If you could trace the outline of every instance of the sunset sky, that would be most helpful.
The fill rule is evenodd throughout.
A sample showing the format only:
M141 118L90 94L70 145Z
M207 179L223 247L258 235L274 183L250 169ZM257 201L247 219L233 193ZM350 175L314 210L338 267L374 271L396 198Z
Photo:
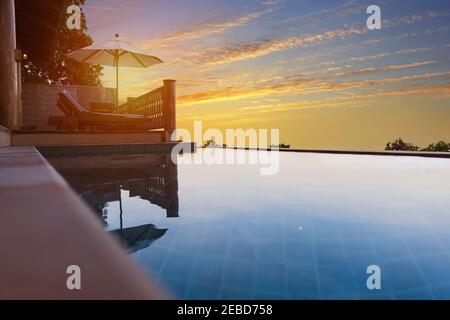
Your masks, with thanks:
M194 120L203 120L204 127L229 128L279 128L281 140L295 147L308 148L383 149L386 142L400 136L423 147L438 140L450 140L450 0L410 1L382 1L220 0L88 0L84 9L87 16L89 33L95 41L102 41L118 33L136 46L153 55L160 57L166 63L146 69L122 68L120 73L121 99L141 95L161 85L163 79L177 79L177 127L191 129ZM382 30L370 31L366 29L366 7L371 4L379 4L382 15ZM113 68L104 67L104 85L115 87Z

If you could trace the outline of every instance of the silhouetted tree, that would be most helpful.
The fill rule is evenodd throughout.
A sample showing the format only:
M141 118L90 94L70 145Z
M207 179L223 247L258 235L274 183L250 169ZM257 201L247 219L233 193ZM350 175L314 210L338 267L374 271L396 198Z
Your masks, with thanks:
M448 143L444 141L438 141L440 142L430 144L427 148L421 149L421 151L425 151L440 152L450 152L450 143Z
M385 150L402 151L415 151L419 150L419 147L416 145L410 143L404 142L400 137L393 142L388 142L386 145Z
M211 140L207 140L203 145L203 148L212 147L216 147L218 146L215 141L214 139L209 139Z
M87 33L87 26L85 14L81 10L81 29L77 29L69 30L64 22L57 33L57 41L55 50L52 56L43 63L37 64L30 59L28 62L23 64L23 81L28 82L38 82L61 85L84 85L101 86L101 79L103 67L99 65L87 64L81 63L68 58L65 54L80 49L93 43L92 39ZM71 3L80 6L84 5L86 0L75 0Z
M288 144L282 143L277 145L273 145L269 146L272 148L281 149L289 149L290 147L290 145Z

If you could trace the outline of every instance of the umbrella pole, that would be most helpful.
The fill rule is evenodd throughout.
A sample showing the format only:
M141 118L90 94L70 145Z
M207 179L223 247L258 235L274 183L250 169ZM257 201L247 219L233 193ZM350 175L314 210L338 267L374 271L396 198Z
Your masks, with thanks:
M120 216L120 231L124 230L123 229L123 211L122 207L121 190L121 186L119 189L119 200Z
M115 56L116 72L116 113L119 113L119 102L118 104L119 96L119 55Z

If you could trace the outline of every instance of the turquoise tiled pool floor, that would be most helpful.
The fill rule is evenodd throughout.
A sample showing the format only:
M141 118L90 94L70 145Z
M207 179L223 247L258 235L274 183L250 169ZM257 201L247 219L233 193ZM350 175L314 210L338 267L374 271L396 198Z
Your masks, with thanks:
M280 172L273 176L260 176L258 166L244 165L178 165L176 178L178 186L177 202L178 217L168 218L161 199L138 193L123 180L120 184L123 228L148 224L168 231L132 255L135 259L158 278L177 297L188 299L450 299L450 175L450 160L425 158L282 153L280 157ZM120 203L117 198L105 202L102 213L110 231L120 227ZM381 270L381 290L368 290L366 283L368 276L366 270L369 265L378 265Z
M171 288L174 293L183 298L194 299L236 298L255 299L371 299L449 298L443 290L450 284L450 261L449 248L443 244L440 237L424 233L394 236L377 234L375 238L367 234L355 237L350 240L341 237L330 240L316 239L313 229L309 239L294 240L296 233L308 233L308 226L299 231L294 224L287 223L277 226L269 224L248 224L248 228L254 230L266 228L279 235L279 239L268 239L262 236L249 236L250 232L242 234L240 238L231 236L217 235L206 226L201 234L191 225L180 224L169 228L174 234L173 238L161 239L145 251L136 253L136 259L155 273L160 280ZM382 273L382 289L374 291L368 290L366 284L367 277L366 268L374 264L380 266ZM230 229L230 234L237 233L241 226L216 221ZM299 212L297 216L303 216L308 221L308 214ZM335 232L339 232L339 223L337 223ZM429 247L429 251L423 251L424 247Z

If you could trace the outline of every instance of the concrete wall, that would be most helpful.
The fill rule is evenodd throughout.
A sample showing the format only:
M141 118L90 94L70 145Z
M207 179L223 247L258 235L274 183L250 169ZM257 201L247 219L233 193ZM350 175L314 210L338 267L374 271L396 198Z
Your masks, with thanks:
M58 93L65 89L84 107L89 110L91 102L114 103L116 89L112 88L107 88L84 86L52 86L44 84L34 83L24 83L22 87L22 101L23 125L25 128L30 127L35 127L40 130L53 130L56 128L47 125L48 118L51 116L63 116L63 114L56 105Z
M16 38L15 33L15 23L14 0L1 0L0 3L0 124L11 129L18 127L19 125L18 90L17 63L15 59Z

